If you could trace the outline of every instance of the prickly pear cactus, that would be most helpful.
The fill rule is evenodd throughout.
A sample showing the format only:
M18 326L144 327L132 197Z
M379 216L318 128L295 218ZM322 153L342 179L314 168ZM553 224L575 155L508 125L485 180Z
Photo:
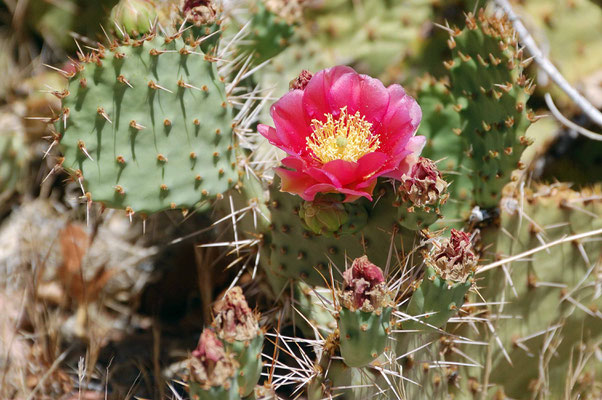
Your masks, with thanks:
M472 369L466 375L476 379L478 391L490 394L500 391L510 397L547 396L568 391L571 395L586 398L595 392L595 387L572 385L566 380L568 375L575 382L602 374L599 361L586 355L595 351L601 340L602 326L599 311L602 307L599 286L600 259L602 251L598 238L584 238L557 244L520 260L502 265L481 275L485 278L479 281L481 295L490 303L505 301L503 306L489 306L487 311L493 318L491 323L496 332L489 337L489 349L485 353L467 345L469 356L476 356L479 363L490 357L491 367L486 370ZM518 192L510 192L503 198L499 226L483 231L483 258L494 261L527 251L570 235L602 228L602 205L599 188L576 192L563 185L541 186L527 191L523 199ZM512 365L521 367L521 374L511 373ZM491 385L488 391L484 389L487 382ZM510 318L500 318L504 314Z
M465 296L474 283L473 275L477 265L477 259L471 248L471 240L468 234L452 229L450 239L445 239L439 242L434 242L433 250L425 257L426 269L421 281L415 283L417 287L410 300L407 311L410 316L422 316L417 320L411 320L404 323L404 329L421 330L437 329L443 327L447 322L463 305Z
M463 138L470 162L475 203L484 209L497 206L501 197L502 189L511 179L511 171L522 167L519 163L521 154L530 141L525 135L525 131L535 116L527 107L527 101L534 88L533 82L522 72L528 63L524 58L513 29L507 19L488 16L482 9L477 16L468 13L465 29L452 31L448 44L454 57L444 64L450 70L451 90L456 101L455 108L461 118L461 126L456 132Z
M463 221L467 220L471 209L470 198L472 191L472 183L464 165L467 159L464 149L464 144L461 137L456 134L460 127L460 115L454 108L455 104L447 82L443 80L437 80L430 76L425 76L416 83L416 97L423 110L423 118L418 132L428 139L422 154L424 157L438 161L438 168L445 174L445 178L449 183L448 189L449 199L442 208L444 218L439 225L460 227Z
M341 306L338 317L338 322L340 338L340 350L344 363L350 367L360 367L367 366L379 357L385 349L389 333L392 308L392 301L385 285L383 273L381 269L368 261L367 256L355 259L350 269L344 271L344 280L345 288L340 298Z
M287 6L276 1L268 2L256 1L251 9L252 15L250 21L249 33L245 39L245 43L240 46L243 53L250 54L254 63L259 64L274 57L283 51L288 45L290 40L294 34L294 21L293 16L286 16L286 10ZM283 15L279 16L279 10Z
M138 40L128 40L82 57L69 81L68 90L58 94L62 99L62 112L56 124L63 156L62 165L81 185L89 200L100 202L108 207L125 209L130 213L151 213L170 208L192 209L202 201L214 199L236 183L238 178L233 135L232 108L227 99L223 79L219 74L214 60L202 52L196 43L186 44L179 36L165 37L150 34Z
M218 301L214 308L215 314L214 324L216 328L218 336L224 343L225 348L234 355L239 365L238 378L237 378L240 394L243 398L253 393L256 384L258 383L263 365L261 355L264 339L264 335L258 324L258 316L253 313L248 305L240 287L234 287L227 292L222 300Z
M231 400L240 399L239 389L236 374L238 364L233 355L226 352L222 343L217 337L214 331L210 329L205 329L201 335L198 346L192 353L189 359L189 378L188 387L191 398L202 400L216 399L221 400Z
M271 199L268 205L271 213L272 222L266 244L269 257L265 262L270 272L270 279L278 279L284 282L289 279L299 279L314 286L322 286L329 282L329 266L331 262L339 268L343 268L347 258L351 259L366 255L377 265L387 265L390 248L394 256L415 246L418 241L415 233L401 226L397 220L397 202L393 185L384 183L375 189L379 201L373 204L366 200L359 199L353 206L354 208L363 207L363 212L367 213L367 225L357 232L340 235L319 235L304 227L298 215L304 202L299 198L274 188L279 182L275 181L270 192ZM342 281L342 276L335 271L334 280Z

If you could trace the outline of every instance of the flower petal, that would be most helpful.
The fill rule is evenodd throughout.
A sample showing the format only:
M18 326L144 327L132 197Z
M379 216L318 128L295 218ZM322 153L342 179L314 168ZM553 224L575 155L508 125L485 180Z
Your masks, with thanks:
M359 110L368 122L372 123L374 131L380 130L386 112L387 112L390 100L390 96L388 91L380 80L364 75L360 75L361 78L359 92L359 101L360 105Z
M380 172L383 167L388 167L387 163L388 155L382 152L372 152L374 153L369 153L360 158L358 161L357 175L365 179L368 177L375 175L381 175L381 173L377 174L377 172Z
M384 175L384 176L393 178L397 180L401 180L402 176L408 173L411 168L417 161L420 154L426 143L426 136L415 136L410 138L405 148L406 155L405 155L396 169Z
M304 193L308 187L312 186L316 182L306 174L297 171L293 171L283 168L275 168L275 172L281 179L281 191L290 193L295 194L300 196L306 200L309 200L304 197Z
M360 105L360 88L361 86L360 75L352 70L339 76L335 76L330 84L328 95L329 104L330 108L330 112L335 118L339 116L342 108L346 107L348 115L352 115L359 111Z
M302 111L303 91L299 90L295 90L286 94L271 107L271 115L275 124L277 133L280 140L286 148L281 148L289 154L300 154L304 152L306 148L306 137L311 134L310 122Z
M315 184L306 189L301 197L305 200L312 201L318 193L324 193L337 192L340 190L333 185L324 183L318 183L320 184Z
M358 176L357 172L358 168L358 163L349 161L341 160L333 160L323 165L323 170L327 172L336 177L337 181L340 182L339 187L347 185L353 182L358 180Z
M390 96L388 107L382 121L382 132L381 136L389 147L396 147L398 152L415 133L421 120L422 115L420 107L414 99L406 94L403 88L399 85L392 85L387 88ZM381 144L386 145L382 141Z
M352 68L345 66L337 66L320 71L313 76L306 87L303 93L303 107L309 119L317 119L322 120L325 114L332 112L330 90L332 85L342 76L346 74L356 74ZM338 114L338 109L335 110Z

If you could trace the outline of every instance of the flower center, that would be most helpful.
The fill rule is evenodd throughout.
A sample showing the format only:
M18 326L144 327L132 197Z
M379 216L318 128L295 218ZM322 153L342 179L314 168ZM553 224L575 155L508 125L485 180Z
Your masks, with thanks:
M313 133L307 139L307 149L313 151L313 156L318 162L325 163L335 160L342 160L355 162L363 156L367 154L375 151L379 148L380 142L377 135L375 135L369 130L372 126L371 122L365 121L359 111L352 115L348 115L345 107L343 107L337 120L335 120L332 114L325 114L327 120L323 122L316 119L312 120Z

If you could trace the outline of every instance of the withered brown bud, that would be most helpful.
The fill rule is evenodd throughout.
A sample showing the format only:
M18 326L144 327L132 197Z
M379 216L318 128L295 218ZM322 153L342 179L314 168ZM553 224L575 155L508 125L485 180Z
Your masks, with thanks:
M412 167L409 174L402 177L403 187L402 187L404 199L411 201L415 206L422 207L435 204L440 200L442 204L447 200L448 194L446 193L448 184L442 177L441 173L434 162L428 158L420 157Z
M229 341L236 340L243 341L252 339L259 334L258 317L249 307L242 291L241 287L235 286L229 290L221 300L217 302L214 308L215 317L214 324L220 337L225 340Z
M383 272L379 267L373 264L368 260L367 255L354 260L351 267L343 272L344 285L344 289L342 297L342 303L344 307L353 310L359 309L363 311L371 312L384 306L387 301L386 291Z
M182 12L187 21L198 26L214 23L217 17L218 11L214 1L212 0L183 0L181 8Z
M438 271L439 274L443 279L456 282L465 282L468 276L475 271L478 261L477 257L473 251L470 235L465 232L451 229L451 235L449 239L445 238L439 242L434 242L434 249L426 257L426 262Z
M289 84L289 89L292 90L299 89L304 90L306 86L307 86L313 75L312 73L307 70L302 70L298 77L292 80Z

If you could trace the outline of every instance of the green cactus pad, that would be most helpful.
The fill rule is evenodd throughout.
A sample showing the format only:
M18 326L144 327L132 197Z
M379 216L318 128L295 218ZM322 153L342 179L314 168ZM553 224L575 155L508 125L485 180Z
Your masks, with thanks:
M370 368L354 368L347 366L341 359L330 357L324 354L318 368L322 371L309 384L307 390L307 396L308 400L319 400L332 398L334 399L339 398L347 400L358 400L371 399L384 400L393 396L383 376Z
M257 336L248 342L239 341L235 340L231 342L224 341L225 349L230 353L235 354L235 358L239 365L237 379L240 392L243 397L251 395L260 377L263 365L261 355L264 339L264 335L262 334Z
M599 236L559 244L520 260L478 275L481 295L490 303L505 301L502 314L512 317L496 321L495 330L500 346L493 344L491 358L490 389L488 397L500 388L511 398L537 397L539 391L546 390L550 393L564 393L568 389L572 398L598 398L587 393L595 387L577 385L567 388L566 373L578 363L576 356L582 352L596 352L602 338L602 298L596 292L602 249ZM555 185L532 189L524 188L524 194L508 192L501 202L500 227L491 227L483 231L483 264L512 256L567 236L602 229L602 204L600 187L576 192L565 186ZM602 365L595 356L584 361L580 371L573 371L574 376L582 378L602 376ZM486 362L486 353L467 345L464 350L479 363ZM520 366L521 373L517 375L499 347L503 346L514 366ZM476 368L463 374L482 380L482 371ZM549 350L546 340L553 340L554 356L546 359ZM485 311L495 317L500 312L499 307L491 306ZM534 381L542 384L534 387Z
M88 57L70 81L67 95L63 100L63 114L55 126L62 136L60 143L64 156L63 167L77 179L81 179L92 200L103 203L106 207L126 209L131 212L151 213L170 208L192 208L201 201L215 198L235 184L238 179L234 146L231 109L215 64L196 47L186 45L181 39L149 36L138 41L131 41Z
M275 181L270 190L271 200L269 204L272 220L271 231L266 237L266 257L263 264L267 267L272 284L279 277L282 285L289 279L301 280L313 286L324 286L329 279L328 265L332 262L340 271L344 270L346 259L352 259L367 255L375 265L386 266L391 245L394 245L393 259L402 253L414 248L418 241L416 232L401 227L396 219L397 212L394 189L390 183L383 181L374 190L374 203L364 199L357 200L368 212L368 223L360 232L332 237L316 234L304 229L297 214L302 202L301 197L278 191L279 182ZM333 274L336 281L343 281L341 276L335 269Z
M236 379L230 379L228 388L220 387L211 387L207 389L202 388L199 384L192 382L189 383L189 388L190 398L193 400L240 400L239 387Z
M290 23L267 8L262 1L257 1L256 7L251 18L250 34L245 37L246 44L241 45L242 51L253 55L253 63L259 64L274 57L283 51L287 46L294 33L294 25Z
M526 105L529 96L534 87L531 82L523 73L524 66L523 53L519 48L516 34L507 20L486 16L482 9L477 18L470 14L466 17L466 27L453 33L449 42L452 51L453 59L444 64L450 69L451 89L456 102L455 107L459 111L462 125L459 132L464 141L464 148L472 162L469 165L473 182L474 198L476 204L484 208L489 208L497 206L502 195L502 189L511 179L512 171L520 167L519 162L522 152L530 142L524 134L534 116Z
M421 316L417 318L425 324L412 320L403 321L403 328L410 330L433 330L427 324L437 328L443 327L451 317L455 315L464 302L464 297L472 284L472 279L468 279L464 282L453 282L444 280L439 276L434 268L429 266L425 269L425 274L419 286L412 295L406 313L412 316ZM429 313L425 316L420 315Z
M436 80L429 75L419 80L416 92L416 98L421 107L423 113L421 123L417 134L425 136L428 140L421 156L438 161L438 166L444 175L445 179L450 182L448 189L450 196L446 203L440 208L444 218L436 226L458 227L469 217L471 206L472 181L462 166L465 162L466 156L464 149L464 143L461 137L454 133L459 131L461 125L460 115L454 108L454 99L445 82Z
M383 353L388 339L388 332L392 310L392 307L383 307L380 312L367 312L359 310L352 311L343 307L339 313L340 349L341 355L346 365L352 367L360 367L367 366Z
M319 333L326 337L336 329L337 323L332 312L326 308L325 304L333 303L332 290L325 287L316 287L312 288L303 282L298 281L294 283L294 305L296 310L303 315L304 318L293 315L294 326L300 328L306 337L315 337L315 333L314 328L318 329ZM326 301L322 298L326 298Z

